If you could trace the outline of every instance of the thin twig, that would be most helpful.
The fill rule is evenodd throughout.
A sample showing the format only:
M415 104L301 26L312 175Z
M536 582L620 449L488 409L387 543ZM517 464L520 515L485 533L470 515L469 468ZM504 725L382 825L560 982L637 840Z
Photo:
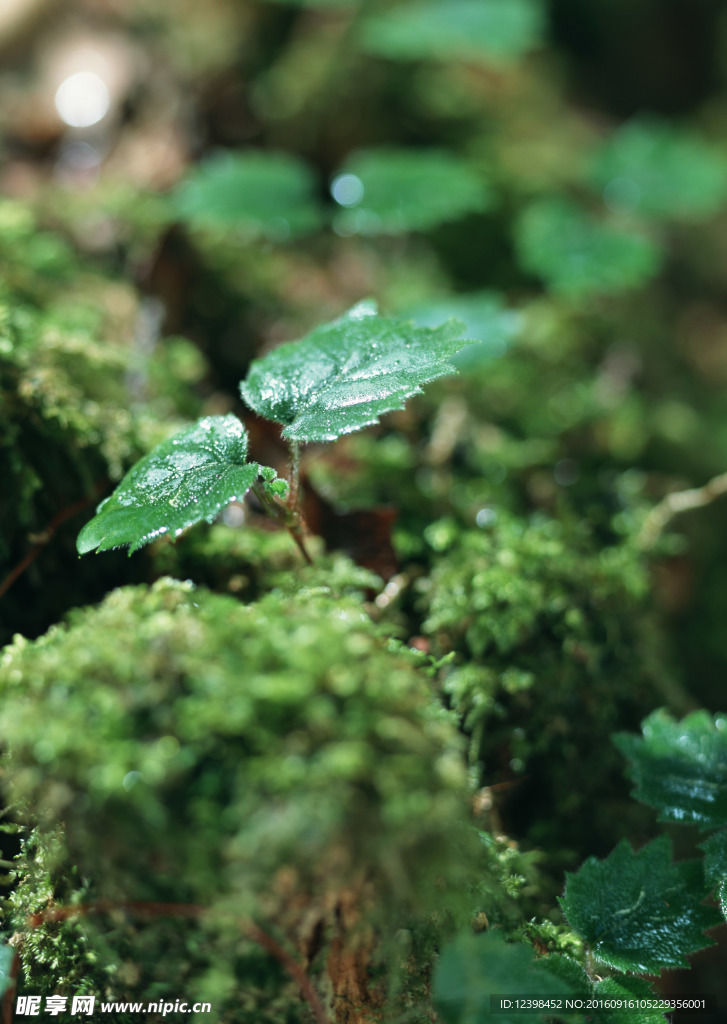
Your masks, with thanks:
M663 530L673 517L686 511L706 506L721 496L727 494L727 472L713 478L701 488L695 488L669 494L649 512L636 541L642 549L647 550L653 547Z
M245 929L246 935L272 955L286 969L288 973L297 983L305 1000L312 1011L316 1024L329 1024L329 1019L317 993L304 970L286 950L278 944L276 940L256 926L252 925Z
M94 501L102 489L106 486L106 482L95 485L93 494L78 501L59 512L40 534L37 541L24 557L10 572L0 584L0 598L2 598L12 585L33 562L51 539L60 525L81 511Z
M140 901L116 902L109 900L99 900L90 903L52 908L30 915L27 920L27 927L36 928L47 923L54 923L94 913L108 913L119 910L152 917L173 916L197 919L208 914L207 908L198 904L169 903ZM242 922L241 926L245 935L273 956L296 983L317 1024L330 1024L329 1018L316 991L302 966L271 936L256 925ZM7 1003L3 1014L7 1015ZM5 1016L3 1024L9 1024Z

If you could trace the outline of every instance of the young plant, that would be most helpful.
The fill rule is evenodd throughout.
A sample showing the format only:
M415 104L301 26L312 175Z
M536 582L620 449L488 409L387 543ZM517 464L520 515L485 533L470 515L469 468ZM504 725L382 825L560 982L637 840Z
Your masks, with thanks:
M490 1016L491 997L506 992L528 1002L527 1016L514 1012L499 1019L513 1022L573 1020L558 1014L569 994L583 1000L590 1010L587 1020L600 1024L620 1024L639 1011L639 1024L666 1024L675 1000L661 999L646 976L655 978L664 970L689 967L688 956L715 943L705 932L727 920L727 717L698 711L688 714L680 723L663 710L652 713L642 724L642 737L621 733L613 737L619 750L629 759L635 798L657 809L661 821L695 826L712 834L699 845L706 857L673 862L673 841L663 834L634 852L625 839L603 861L590 856L575 873L567 873L565 892L559 903L568 925L583 947L583 963L558 950L538 959L521 943L506 944L501 934L474 935L467 931L443 949L434 974L433 997L442 1024L471 1024ZM720 909L704 903L711 896Z
M471 342L455 319L433 329L379 316L374 302L361 302L336 321L317 328L300 341L283 345L253 363L240 389L243 400L256 413L281 425L283 437L290 446L290 480L278 479L275 469L247 461L248 435L242 423L233 415L206 417L158 446L132 468L111 496L99 505L96 516L81 530L76 543L80 554L130 545L130 553L163 534L174 537L201 520L211 522L225 506L253 490L266 511L288 528L307 560L300 507L300 450L306 442L328 442L377 422L381 414L403 407L406 399L421 392L423 384L456 371L448 359Z

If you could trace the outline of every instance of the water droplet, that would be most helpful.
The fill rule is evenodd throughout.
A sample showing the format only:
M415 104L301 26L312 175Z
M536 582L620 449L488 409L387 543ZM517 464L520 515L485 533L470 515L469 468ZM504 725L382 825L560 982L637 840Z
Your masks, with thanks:
M486 528L494 524L497 519L497 514L494 509L487 507L479 509L475 520L478 527L482 528Z
M128 793L142 778L140 771L129 771L124 777L122 781L122 786Z
M331 195L336 202L345 207L352 207L358 205L364 197L364 186L361 180L355 175L348 173L337 175L333 180L330 187Z

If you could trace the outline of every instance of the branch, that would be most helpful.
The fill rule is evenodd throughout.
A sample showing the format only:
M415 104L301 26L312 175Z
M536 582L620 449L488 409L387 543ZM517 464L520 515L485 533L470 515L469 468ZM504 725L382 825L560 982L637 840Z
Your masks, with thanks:
M305 1000L310 1008L317 1024L329 1024L329 1019L319 997L305 971L275 939L254 925L245 926L245 934L272 955L285 969L288 973L297 983Z
M94 913L107 913L120 910L150 917L173 916L197 919L208 914L207 908L198 904L169 903L141 901L117 902L109 900L99 900L85 904L52 908L30 915L27 920L27 927L36 928L47 923L54 923ZM240 924L244 934L274 957L296 983L317 1024L331 1024L321 1000L302 966L271 936L256 925L244 922Z
M686 511L706 506L721 496L727 494L727 472L713 478L702 487L673 493L668 495L649 512L636 541L642 549L647 550L653 547L667 524L677 515Z
M12 585L32 563L51 539L60 525L81 511L97 498L99 494L106 486L106 481L95 485L92 494L67 507L57 514L40 534L36 543L16 566L10 572L0 584L0 598L2 598Z

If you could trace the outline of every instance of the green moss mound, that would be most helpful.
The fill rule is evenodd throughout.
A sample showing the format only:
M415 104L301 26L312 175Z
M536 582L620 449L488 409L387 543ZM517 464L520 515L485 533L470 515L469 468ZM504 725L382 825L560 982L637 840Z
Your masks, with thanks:
M335 598L318 587L290 596L274 591L253 606L164 578L151 588L129 587L113 591L100 607L72 611L68 621L31 644L18 636L4 652L0 669L5 784L15 804L40 824L40 835L58 835L44 865L51 874L84 881L73 901L92 899L193 902L210 909L203 927L218 939L215 968L234 980L240 941L239 920L256 919L301 944L301 933L318 919L325 934L335 906L353 904L351 929L357 931L373 906L381 936L427 914L448 914L464 906L480 851L468 821L468 789L460 739L453 716L437 703L415 657L388 641L354 597ZM29 946L25 966L29 986L40 969L38 940ZM52 895L38 883L42 906L68 896L66 891ZM16 901L25 913L33 909L27 884ZM179 948L169 963L170 985L178 969ZM237 927L238 940L230 946L230 929Z
M649 599L649 582L645 560L632 544L597 547L588 535L542 515L526 519L499 510L485 528L457 530L448 519L431 525L424 536L442 553L430 576L419 581L422 630L438 655L454 652L443 683L447 697L470 737L470 756L485 784L501 786L506 829L550 850L587 849L602 841L606 849L621 814L630 815L635 829L643 815L628 801L620 761L608 737L620 727L634 728L645 709L676 697L658 657L659 637ZM557 819L541 813L548 806L560 808Z

